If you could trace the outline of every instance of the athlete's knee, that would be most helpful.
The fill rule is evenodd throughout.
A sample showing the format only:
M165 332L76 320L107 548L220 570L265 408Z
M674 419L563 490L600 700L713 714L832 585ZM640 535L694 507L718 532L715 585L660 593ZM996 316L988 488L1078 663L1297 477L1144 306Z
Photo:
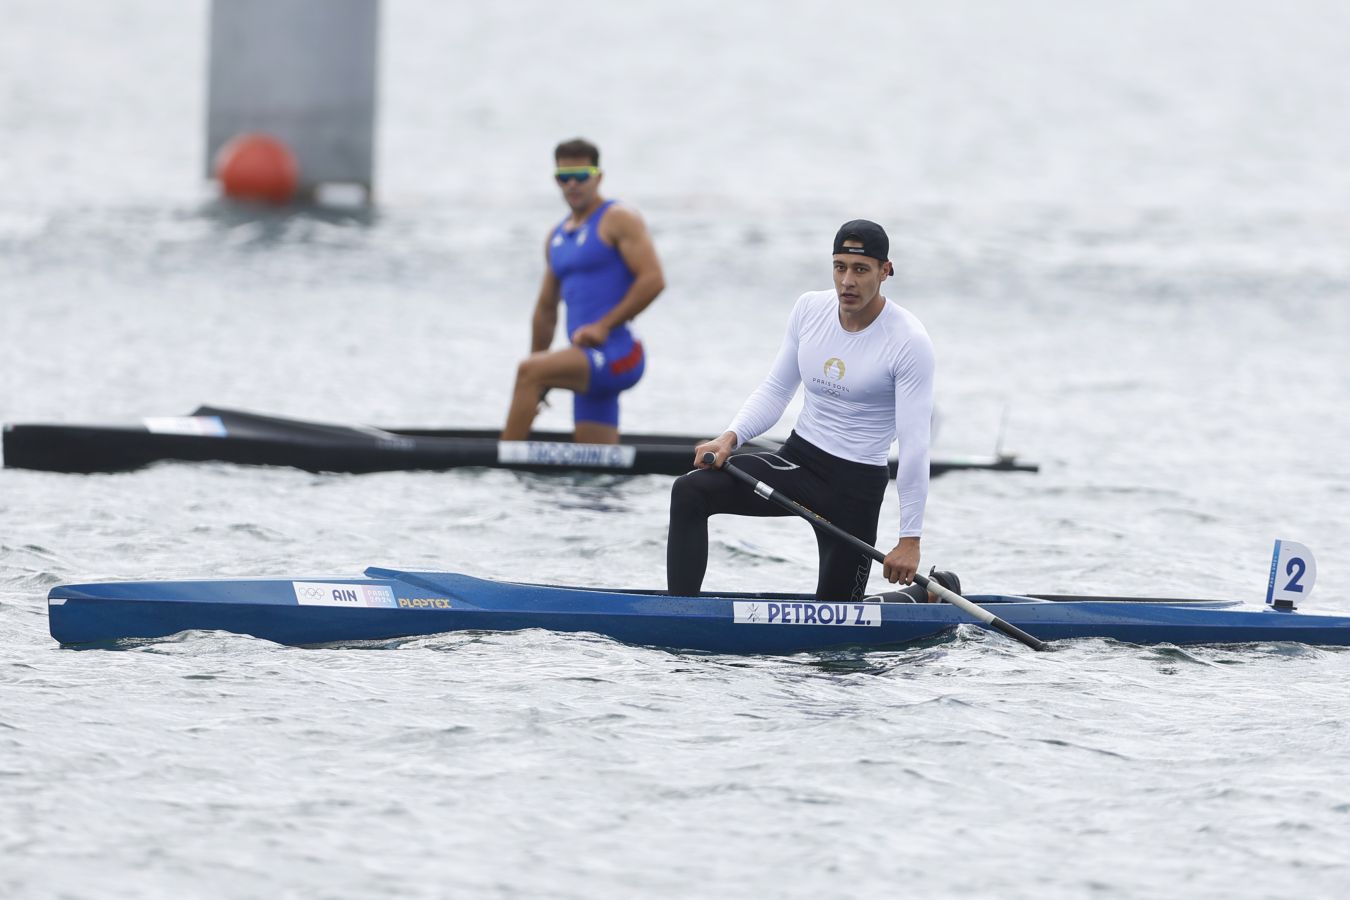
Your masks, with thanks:
M540 380L541 366L538 358L540 354L533 354L519 362L516 373L516 382L522 384L536 383Z
M699 482L700 471L692 471L676 479L671 486L671 519L705 518L709 516L706 494L701 488Z

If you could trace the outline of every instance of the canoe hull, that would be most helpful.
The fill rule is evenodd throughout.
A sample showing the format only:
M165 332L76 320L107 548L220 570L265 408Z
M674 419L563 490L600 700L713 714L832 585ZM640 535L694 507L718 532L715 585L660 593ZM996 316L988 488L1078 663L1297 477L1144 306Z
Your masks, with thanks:
M392 639L464 631L513 631L527 629L600 634L630 644L721 653L787 653L850 646L898 645L933 638L961 624L978 624L948 604L874 603L818 603L805 596L780 594L735 594L690 598L643 591L624 592L491 581L450 573L417 573L371 568L363 578L344 577L107 583L57 586L48 594L51 635L63 644L95 644L135 638L159 638L189 630L214 630L249 635L284 644L303 645ZM1244 610L1227 601L1154 601L1101 598L1057 602L1010 595L971 595L1002 618L1047 641L1100 636L1133 643L1211 644L1286 641L1317 645L1350 645L1350 618L1268 610Z

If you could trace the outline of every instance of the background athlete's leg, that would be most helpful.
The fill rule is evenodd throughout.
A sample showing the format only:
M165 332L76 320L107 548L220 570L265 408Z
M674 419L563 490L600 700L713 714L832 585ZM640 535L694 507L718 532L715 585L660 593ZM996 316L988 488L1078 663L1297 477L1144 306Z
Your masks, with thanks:
M597 422L576 421L575 425L574 440L579 443L602 444L619 444L619 429L615 426Z
M590 363L584 352L574 346L554 351L546 351L533 354L519 364L511 404L506 423L501 436L503 440L526 440L537 413L541 394L544 389L555 387L583 393L589 387L591 371Z
M634 342L625 354L617 355L624 344L620 341L606 344L602 364L597 366L593 360L590 385L586 394L577 394L574 401L574 438L577 442L614 444L619 442L619 395L636 384L645 370L645 356L640 342Z
M618 418L619 414L619 398L617 393L598 396L578 393L574 397L573 409L574 413L574 440L581 443L614 444L619 442Z
M673 482L667 550L667 579L669 592L676 595L698 596L706 572L708 551L708 517L720 513L755 516L786 516L792 514L755 494L750 486L722 471L700 469L685 474ZM775 456L743 455L736 457L736 465L787 493L791 486L791 475L799 470L788 472L774 470L770 462Z

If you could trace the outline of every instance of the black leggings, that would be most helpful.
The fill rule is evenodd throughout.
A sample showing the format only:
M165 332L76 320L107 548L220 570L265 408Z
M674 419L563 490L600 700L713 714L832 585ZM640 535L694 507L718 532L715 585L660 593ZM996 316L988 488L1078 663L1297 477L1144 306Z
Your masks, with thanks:
M778 451L736 455L732 463L867 543L875 544L878 517L889 478L888 467L851 462L824 452L793 432ZM687 473L673 482L667 555L668 590L672 595L698 596L706 572L708 549L708 517L720 513L754 516L786 516L792 513L754 493L752 487L720 470L697 470ZM820 562L816 595L818 600L858 600L865 596L871 558L846 543L816 530Z

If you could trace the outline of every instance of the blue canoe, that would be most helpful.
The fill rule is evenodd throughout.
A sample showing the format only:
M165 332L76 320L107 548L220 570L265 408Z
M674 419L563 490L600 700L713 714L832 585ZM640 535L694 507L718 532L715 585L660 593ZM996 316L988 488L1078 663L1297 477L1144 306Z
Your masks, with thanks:
M370 568L360 577L113 582L55 586L48 595L51 636L64 644L104 643L133 638L157 638L191 630L215 630L250 635L288 645L340 643L467 631L509 631L536 628L559 632L595 633L636 645L725 653L786 653L846 646L896 645L934 637L961 624L977 624L951 604L890 602L824 603L803 595L739 593L689 598L653 591L624 591L492 581L455 573L426 573ZM1350 645L1350 618L1273 609L1239 609L1237 601L1059 596L969 595L968 599L991 608L998 616L1044 640L1100 637L1135 643L1207 644L1286 641L1315 645Z

